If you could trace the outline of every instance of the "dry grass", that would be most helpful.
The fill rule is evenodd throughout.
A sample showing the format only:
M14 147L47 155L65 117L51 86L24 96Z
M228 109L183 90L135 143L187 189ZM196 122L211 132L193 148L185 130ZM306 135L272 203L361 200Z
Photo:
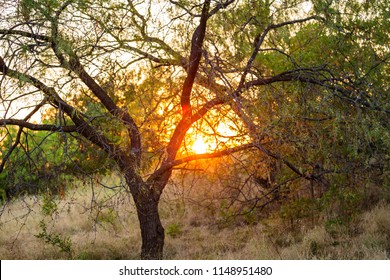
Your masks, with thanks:
M133 208L126 195L101 188L93 194L95 202L91 202L92 194L90 190L84 189L72 190L64 200L55 199L56 209L52 215L45 215L42 210L46 202L41 198L31 197L11 202L5 207L0 222L0 258L5 259L56 259L69 258L68 254L61 252L60 247L46 242L36 237L43 230L39 225L41 220L45 222L48 234L57 235L63 239L69 238L72 243L72 258L79 259L138 259L140 242L136 216Z
M277 218L250 225L233 223L229 224L221 224L220 214L215 209L205 208L172 194L164 198L161 204L161 217L166 230L165 259L388 259L390 252L390 205L381 204L360 216L356 220L348 229L342 226L329 228L323 225L295 230L290 230ZM133 204L126 193L96 187L93 197L90 187L83 187L68 191L64 200L56 198L54 206L40 197L28 197L11 202L3 208L0 220L0 259L135 259L139 258L140 242L138 224ZM48 242L35 236L42 232L41 220L46 224L48 235L71 241L71 253L61 252L61 246ZM52 214L44 214L42 210L49 206L55 209Z

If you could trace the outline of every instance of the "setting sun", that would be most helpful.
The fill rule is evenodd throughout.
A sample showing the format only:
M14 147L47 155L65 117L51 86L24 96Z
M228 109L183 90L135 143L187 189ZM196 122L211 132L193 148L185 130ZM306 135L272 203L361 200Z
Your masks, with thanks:
M246 141L242 139L238 141L234 139L237 134L233 125L229 123L219 122L214 131L208 131L205 128L205 132L194 132L190 130L191 137L193 142L189 149L196 154L212 153L219 149L233 146L240 144Z
M202 138L198 138L194 143L192 146L192 150L197 154L202 154L207 152L209 148L209 147L204 141Z

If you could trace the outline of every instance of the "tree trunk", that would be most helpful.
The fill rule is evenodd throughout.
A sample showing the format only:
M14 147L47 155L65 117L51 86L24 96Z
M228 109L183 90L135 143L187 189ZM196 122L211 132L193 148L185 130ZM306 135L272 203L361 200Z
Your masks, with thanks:
M134 170L131 158L119 154L117 161L124 175L131 194L134 200L140 225L142 242L141 253L141 259L162 259L163 255L164 239L165 235L158 211L158 206L161 194L167 183L171 175L171 169L157 177L153 180L145 182L139 174Z
M140 225L142 242L141 255L141 259L162 259L163 255L164 238L165 236L163 227L161 223L158 211L158 205L162 189L166 185L167 179L164 184L161 180L157 180L160 185L151 185L144 182L141 177L136 174L133 169L128 169L124 171L127 184L133 197L137 211L138 218Z
M136 203L138 217L140 224L142 242L141 255L141 259L162 259L163 255L164 237L165 237L164 230L163 226L162 226L158 212L158 202L151 198L141 199Z

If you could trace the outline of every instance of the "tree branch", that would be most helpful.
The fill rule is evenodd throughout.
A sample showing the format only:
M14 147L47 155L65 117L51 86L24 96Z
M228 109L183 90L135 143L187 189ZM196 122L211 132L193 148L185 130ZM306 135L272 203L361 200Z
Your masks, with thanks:
M245 82L247 74L248 74L257 55L263 42L264 42L265 38L270 31L281 27L298 23L301 23L315 19L318 19L318 16L312 16L306 18L288 21L277 24L272 24L267 27L263 32L263 33L258 35L256 38L255 42L255 46L251 56L248 60L246 66L242 75L241 76L239 84L235 91L234 90L233 96L238 96L243 89Z
M259 143L253 144L255 147L267 155L277 160L280 160L288 167L294 172L300 176L306 178L306 179L310 179L310 176L305 174L299 170L300 169L286 159L285 159L278 155L273 153L269 150Z
M219 10L227 8L229 5L235 2L235 0L228 0L225 2L219 3L212 9L208 15L208 18L212 17L215 13L216 14Z
M0 173L2 172L6 163L10 157L12 153L20 143L21 133L22 135L23 129L24 128L20 127L16 136L15 141L8 151L7 153L2 160L0 166Z
M249 88L255 86L266 85L278 82L289 81L296 81L313 84L320 86L334 92L336 96L354 105L359 105L372 110L387 113L385 114L390 114L390 110L387 110L377 105L373 106L368 102L361 99L356 98L352 98L353 92L354 94L354 89L348 89L340 86L336 84L330 79L318 79L313 76L313 69L298 69L291 71L287 71L272 77L268 78L262 78L254 80L245 84L244 88ZM318 69L315 71L325 71L325 69Z
M202 49L203 41L205 36L207 19L208 19L208 11L210 7L210 0L206 0L203 6L201 19L199 24L194 33L192 37L191 45L191 49L189 61L189 67L187 72L187 76L184 82L181 97L181 101L182 113L184 118L189 118L191 115L191 106L190 101L192 88L198 69L199 65L202 55Z
M181 164L186 163L197 160L205 159L209 159L216 158L232 154L241 151L256 147L257 146L252 143L248 143L243 145L231 148L228 148L224 150L218 151L211 153L199 154L195 154L190 156L175 160L168 165L167 167L168 169Z
M35 40L39 40L47 42L51 42L49 41L51 40L49 36L38 34L36 34L29 32L19 30L9 29L0 29L0 34L3 34L3 36L10 35L17 35L28 38L31 38Z
M210 0L206 0L203 6L201 19L199 24L194 33L192 37L192 43L190 57L189 67L187 72L187 76L184 82L182 91L181 96L182 118L176 127L174 132L167 147L167 156L166 161L170 161L174 160L177 152L188 130L191 126L193 122L191 118L192 117L191 106L190 101L193 84L195 80L196 75L198 71L200 61L202 54L202 49L203 41L205 36L207 19L208 12L210 5Z
M27 121L47 102L47 98L44 98L29 114L22 120L16 120L14 125L19 125L19 129L17 134L15 140L14 144L11 146L7 153L3 158L0 165L0 173L2 172L6 163L10 157L12 153L20 143L20 141L21 135L25 126L17 124L16 123L27 123L28 125ZM0 120L0 127L5 125L6 127L7 123L12 124L13 121L14 123L14 120L10 121L11 120ZM2 60L1 56L0 59Z
M84 120L81 113L76 109L67 103L59 97L54 88L46 86L44 83L34 77L9 68L6 65L2 57L0 55L0 72L9 77L14 79L21 80L30 84L36 88L44 93L48 101L51 102L57 106L63 108L63 110L72 120L75 124L77 128L77 132L79 133L92 142L100 147L108 153L111 154L115 153L115 147L103 134L99 133Z
M166 172L172 170L173 167L189 162L197 160L205 159L209 159L216 158L232 154L241 151L249 149L256 147L254 144L250 143L243 145L211 153L200 154L196 154L186 157L168 162L163 163L160 168L155 171L147 180L147 183L151 183L155 180L160 176Z
M61 132L76 132L77 130L77 126L60 126L48 124L36 124L28 122L24 120L16 119L0 119L0 126L13 125L18 126L23 128L27 128L31 130L38 131L42 131Z
M69 47L66 53L69 57L69 61L65 59L59 46L60 38L58 32L58 18L55 18L52 22L52 36L51 41L53 50L60 62L62 66L75 73L81 80L101 102L104 106L111 114L119 119L126 127L131 140L131 152L135 163L139 166L140 162L142 149L139 129L134 120L130 115L128 111L118 107L113 100L107 93L87 72L84 68L75 52Z

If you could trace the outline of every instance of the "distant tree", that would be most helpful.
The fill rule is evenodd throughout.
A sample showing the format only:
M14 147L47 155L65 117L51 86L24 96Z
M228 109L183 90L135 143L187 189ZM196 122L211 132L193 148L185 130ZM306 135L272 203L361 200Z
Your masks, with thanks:
M3 110L1 139L13 139L11 145L3 145L0 172L7 169L7 161L18 146L30 154L26 140L37 136L30 131L56 132L76 139L67 144L88 143L106 154L119 168L135 201L142 237L141 257L146 260L163 258L164 231L158 212L159 199L175 167L192 161L223 156L250 149L254 149L286 166L296 176L311 181L336 170L324 168L313 173L316 159L297 156L292 148L315 143L317 136L305 134L311 124L321 124L336 117L345 121L359 114L375 115L376 119L387 118L390 112L388 97L388 9L386 1L311 1L255 1L251 0L197 1L158 1L19 0L0 2L0 49L1 97ZM186 147L194 142L197 133L214 137L219 143L211 153L195 154ZM237 136L219 135L218 124L229 118ZM340 135L322 135L329 132L326 125L313 125L323 140ZM40 111L52 112L43 124L31 120ZM384 125L379 121L374 123L381 132ZM10 133L10 126L17 127L17 133ZM259 182L267 183L263 177L258 177Z

